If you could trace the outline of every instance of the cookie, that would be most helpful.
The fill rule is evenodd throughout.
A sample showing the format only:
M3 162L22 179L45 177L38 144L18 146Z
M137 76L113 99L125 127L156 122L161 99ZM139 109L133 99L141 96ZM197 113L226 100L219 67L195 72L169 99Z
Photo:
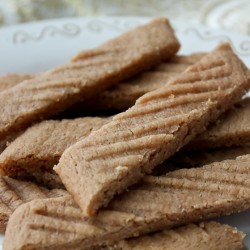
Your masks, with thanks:
M25 182L17 180L4 176L0 176L0 232L2 233L5 231L7 223L11 214L16 210L16 208L23 204L33 200L38 199L57 197L64 195L68 195L66 191L59 189L49 190L38 186L30 182Z
M65 119L60 121L56 120L50 120L39 123L29 128L5 149L0 156L0 171L1 175L5 175L13 177L35 173L40 171L52 171L53 166L58 163L59 159L66 148L67 148L81 139L89 135L92 130L96 130L109 121L112 118L86 117L70 120Z
M27 80L34 78L37 75L33 74L19 74L14 73L10 74L4 75L0 77L0 92L1 92L15 86L21 82Z
M243 211L250 208L249 162L250 154L233 159L215 163L198 168L176 170L163 176L145 176L141 182L126 192L116 197L106 209L100 210L96 216L90 219L84 218L81 210L70 196L50 199L38 200L27 203L18 208L13 214L8 223L4 245L4 249L25 249L26 245L33 249L39 248L54 249L76 249L84 246L85 248L108 244L127 238L138 236L147 233L170 228L190 223Z
M85 216L94 216L100 207L106 206L115 194L123 192L126 188L141 179L146 173L150 173L154 168L172 155L191 140L198 134L204 131L205 127L236 102L240 100L242 95L249 89L250 83L247 78L247 69L234 53L228 44L223 44L197 62L177 77L171 79L164 87L148 93L138 99L135 105L125 112L114 116L113 121L107 124L87 137L65 150L58 165L53 168L58 174L66 188L72 195Z
M246 98L239 103L232 109L227 112L214 124L209 127L206 132L196 137L197 138L188 145L187 145L186 149L193 149L212 148L224 146L232 146L243 145L250 142L250 98Z
M0 105L2 111L0 115L0 141L14 131L19 131L40 120L48 118L69 107L81 99L87 99L127 78L132 76L154 65L175 55L179 48L179 44L174 35L171 27L166 18L161 18L154 20L148 24L137 28L103 44L95 49L89 50L79 54L76 58L78 59L62 66L48 71L33 79L24 81L21 83L0 93Z

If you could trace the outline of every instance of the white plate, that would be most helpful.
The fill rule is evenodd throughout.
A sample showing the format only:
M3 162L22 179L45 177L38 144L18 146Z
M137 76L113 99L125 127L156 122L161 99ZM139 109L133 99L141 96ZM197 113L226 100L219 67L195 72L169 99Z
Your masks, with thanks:
M32 23L9 27L0 29L0 74L12 72L40 72L68 61L74 54L81 50L94 47L111 38L139 24L145 23L149 18L125 17L113 17L111 18L74 18ZM246 36L234 34L222 31L215 31L205 27L199 26L194 27L184 23L176 22L172 22L182 46L180 53L185 54L197 51L208 51L212 49L222 41L229 41L232 45L235 51L250 68L250 38ZM237 227L248 235L245 240L246 247L250 248L250 210L240 214L224 217L219 220ZM3 240L3 235L0 239L0 245Z

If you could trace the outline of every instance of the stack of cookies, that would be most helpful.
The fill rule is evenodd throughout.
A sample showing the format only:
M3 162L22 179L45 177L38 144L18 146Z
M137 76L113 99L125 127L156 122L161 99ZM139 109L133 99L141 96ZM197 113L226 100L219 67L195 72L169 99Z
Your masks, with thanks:
M250 139L250 101L243 97L250 88L250 74L247 68L232 50L229 44L221 44L211 52L182 56L177 54L180 45L167 19L160 18L128 32L93 49L79 53L67 64L36 75L7 75L0 78L0 104L2 108L0 115L0 139L1 143L0 166L0 228L5 234L3 250L40 249L106 249L122 250L139 249L244 249L244 234L235 228L207 220L224 215L241 212L250 208L250 147L246 146Z

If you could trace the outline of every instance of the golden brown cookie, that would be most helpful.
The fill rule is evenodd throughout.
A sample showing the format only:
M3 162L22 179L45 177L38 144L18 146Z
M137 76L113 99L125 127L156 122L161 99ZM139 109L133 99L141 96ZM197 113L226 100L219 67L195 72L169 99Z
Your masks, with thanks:
M0 141L14 131L19 131L30 125L34 122L48 118L69 107L80 100L87 99L95 95L125 79L134 75L162 61L172 57L176 53L179 48L179 44L174 35L171 27L166 18L160 18L154 20L148 24L141 26L105 43L97 48L83 52L76 56L78 60L50 70L33 79L24 81L21 83L0 93L0 105L1 109L0 120Z
M113 121L107 124L84 139L67 149L63 154L58 165L54 167L66 188L72 195L85 216L93 216L99 208L108 204L115 194L123 192L126 188L141 179L146 173L150 173L154 168L172 155L191 140L198 134L204 131L205 127L236 102L240 100L242 96L249 88L250 83L247 77L247 69L234 53L228 44L223 44L197 62L177 77L171 79L164 87L148 93L138 99L135 105L125 112L114 116Z
M7 227L4 249L24 249L28 246L32 249L42 248L51 249L77 249L81 247L89 248L95 246L110 244L122 239L138 236L142 234L175 227L181 225L242 211L250 208L250 187L249 183L250 167L250 155L245 155L232 160L227 160L198 168L176 170L160 177L148 176L144 177L141 182L126 192L116 197L106 209L100 210L96 217L89 219L84 218L81 210L70 196L59 198L38 200L27 203L17 209L11 217Z
M5 149L0 156L0 171L1 175L5 175L13 177L17 177L21 175L42 171L52 171L53 166L58 163L59 159L66 148L67 148L81 139L89 135L92 130L98 129L112 118L86 117L81 118L70 120L65 119L60 121L56 120L50 120L39 123L29 128Z
M47 198L58 197L63 195L67 195L67 192L61 189L57 189L49 190L45 188L38 186L34 183L21 181L10 178L4 176L0 176L0 231L1 233L5 231L10 215L16 210L16 208L23 204L36 199L42 199Z

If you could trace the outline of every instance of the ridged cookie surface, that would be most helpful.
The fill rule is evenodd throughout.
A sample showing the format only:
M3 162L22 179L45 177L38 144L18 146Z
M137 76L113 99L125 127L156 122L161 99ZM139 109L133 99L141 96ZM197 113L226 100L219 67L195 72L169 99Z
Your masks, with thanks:
M14 73L10 74L4 75L0 77L0 92L8 89L15 86L23 81L31 79L37 76L34 74L19 74Z
M185 56L177 56L173 57L170 61L164 62L140 75L126 81L122 82L117 85L102 92L94 98L79 103L73 106L69 111L79 114L84 112L109 110L116 111L123 111L129 108L134 105L137 99L146 93L152 91L165 85L167 80L177 75L185 70L189 66L195 63L203 57L206 53L198 53Z
M191 66L183 73L169 81L164 87L148 93L138 99L135 105L126 112L114 116L113 121L107 124L84 139L67 149L63 154L58 165L54 169L59 175L66 188L72 195L86 216L93 216L99 208L108 204L115 194L120 193L143 177L146 173L150 173L153 169L193 139L197 134L203 132L208 123L213 121L222 113L240 99L249 87L249 81L247 77L247 69L232 51L229 45L224 44L205 56L197 63Z
M79 54L80 60L71 62L60 67L52 69L37 77L23 82L0 93L0 104L1 108L0 121L0 141L14 131L19 131L35 122L48 118L69 107L81 99L88 99L107 88L156 64L173 56L177 52L179 45L166 18L159 18L143 26L139 27L101 45L95 49L89 50Z
M105 210L101 210L96 217L88 219L83 217L82 212L70 196L58 198L32 201L18 208L11 217L7 227L4 249L24 249L28 246L32 249L87 249L91 247L111 243L119 240L181 225L242 211L250 208L250 184L249 180L250 170L250 155L245 155L232 160L227 160L207 165L201 168L183 169L170 172L164 176L145 176L141 182L125 193L116 197Z
M62 196L67 194L67 192L63 190L59 189L49 190L45 188L36 185L30 182L26 182L13 179L5 176L1 176L0 179L0 232L4 232L6 228L7 223L11 214L16 210L16 208L23 204L36 199L40 199L56 197Z

